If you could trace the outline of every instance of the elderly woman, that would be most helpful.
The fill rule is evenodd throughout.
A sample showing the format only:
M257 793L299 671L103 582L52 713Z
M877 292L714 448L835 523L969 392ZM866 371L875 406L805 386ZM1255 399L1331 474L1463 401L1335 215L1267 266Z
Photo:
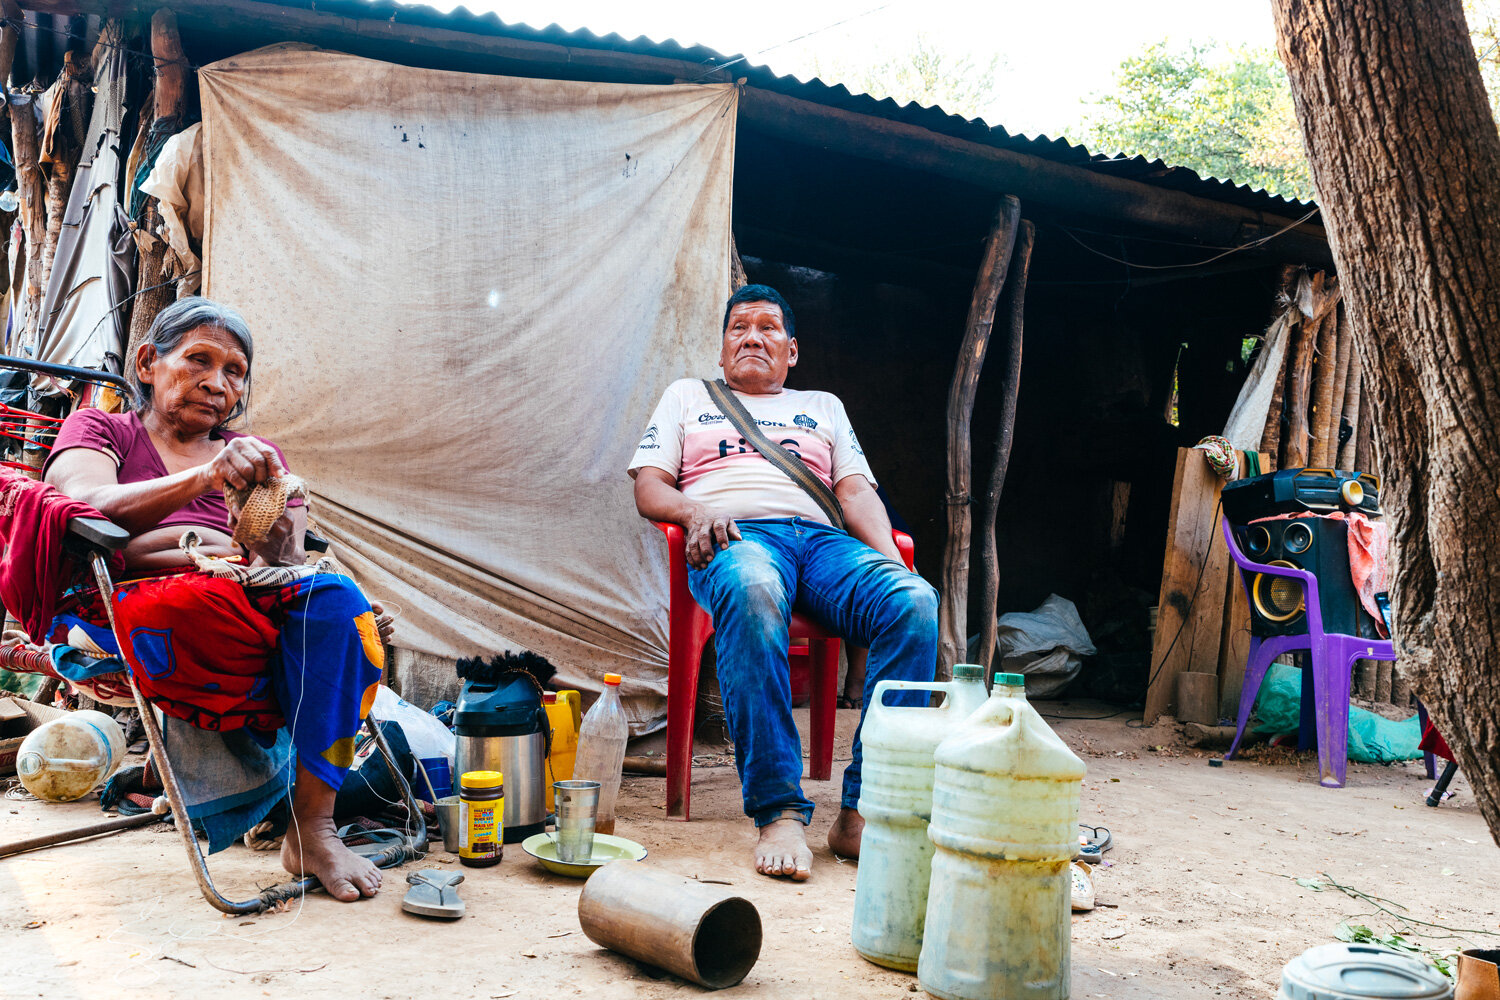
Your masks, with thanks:
M281 863L294 875L314 874L330 894L347 901L377 893L381 873L338 840L332 817L335 794L352 761L354 736L373 699L383 664L376 612L349 578L331 573L306 574L287 584L256 588L196 571L178 542L188 528L198 534L201 554L248 561L250 566L302 566L306 508L296 499L263 543L243 550L231 540L238 512L226 503L224 489L251 487L288 472L285 458L274 444L224 426L243 412L250 387L253 343L245 321L236 311L198 296L177 301L161 312L128 367L136 404L129 413L77 410L61 426L43 477L70 497L87 502L133 535L123 554L126 568L114 597L117 624L130 641L123 653L144 693L167 715L229 734L244 727L263 746L272 746L277 729L288 728L296 757L291 824L282 846ZM60 604L52 640L92 644L111 654L118 650L96 596L79 586ZM244 826L262 817L240 814Z

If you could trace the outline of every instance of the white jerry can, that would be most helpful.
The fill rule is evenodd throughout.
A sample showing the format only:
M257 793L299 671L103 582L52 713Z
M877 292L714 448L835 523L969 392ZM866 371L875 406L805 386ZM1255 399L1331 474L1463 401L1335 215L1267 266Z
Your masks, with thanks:
M1058 738L1025 699L1023 675L997 673L991 697L936 752L933 813L928 832L935 846L918 980L922 988L941 1000L1066 1000L1070 992L1070 861L1076 850L1083 762Z
M986 700L982 666L955 664L951 682L924 683L885 680L878 684L861 729L864 768L858 809L864 821L851 932L853 946L864 958L883 966L908 972L915 971L921 946L933 848L926 831L932 808L934 754L939 743ZM901 691L942 692L946 696L938 707L886 705L886 694Z

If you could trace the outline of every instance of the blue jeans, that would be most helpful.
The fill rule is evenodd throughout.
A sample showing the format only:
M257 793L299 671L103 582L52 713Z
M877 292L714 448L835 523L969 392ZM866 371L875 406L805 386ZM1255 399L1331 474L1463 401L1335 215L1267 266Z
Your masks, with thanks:
M794 518L737 521L743 539L718 552L705 569L689 569L689 590L714 620L718 676L742 787L745 813L760 827L791 811L808 824L814 808L799 786L803 768L800 740L792 717L788 658L789 626L793 606L844 638L869 648L864 693L866 711L877 682L889 679L931 681L937 664L937 592L920 577L846 533L822 523ZM857 809L861 779L862 746L856 729L853 758L844 775L841 805ZM925 705L927 692L904 692L889 699L890 704Z

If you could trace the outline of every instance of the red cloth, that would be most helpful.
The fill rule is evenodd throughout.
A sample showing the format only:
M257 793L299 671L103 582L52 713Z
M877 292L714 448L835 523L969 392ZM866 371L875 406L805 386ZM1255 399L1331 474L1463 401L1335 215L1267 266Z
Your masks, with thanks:
M248 594L239 582L198 572L176 570L117 583L112 600L118 632L130 640L122 653L142 694L164 713L204 730L227 731L243 727L272 733L284 724L267 663L278 651L281 590ZM96 590L89 586L72 592L57 611L107 629L106 609ZM65 633L67 617L62 617L55 627Z
M0 469L0 584L0 601L21 623L34 642L45 638L63 582L72 575L72 561L60 548L70 519L80 517L103 518L92 506L70 498L50 486L13 471Z
M1430 753L1449 761L1455 761L1455 757L1445 739L1437 729L1434 723L1429 721L1418 747L1425 752Z

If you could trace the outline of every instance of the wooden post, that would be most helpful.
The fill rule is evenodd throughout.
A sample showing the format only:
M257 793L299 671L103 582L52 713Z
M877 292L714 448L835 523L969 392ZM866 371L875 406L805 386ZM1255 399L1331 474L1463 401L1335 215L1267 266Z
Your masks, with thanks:
M729 247L730 257L730 289L731 295L748 283L747 275L740 255L737 248L737 242L731 230Z
M1341 362L1337 354L1339 338L1338 311L1336 307L1325 319L1319 329L1313 373L1309 419L1309 460L1311 465L1326 468L1332 465L1332 451L1337 439L1330 439L1328 432L1330 415L1335 408L1334 397L1338 387L1338 369ZM1340 392L1337 406L1341 410L1343 397Z
M89 81L90 69L78 52L66 51L63 71L50 91L52 95L39 147L39 162L47 168L46 205L46 232L40 281L45 292L50 276L74 175L86 140L93 95Z
M22 21L23 14L18 5L12 0L0 0L0 16L7 22L0 34L0 88L8 91L11 71L20 35L18 24Z
M1283 444L1284 460L1278 464L1278 468L1294 468L1308 465L1310 440L1309 411L1311 404L1311 379L1314 350L1322 340L1322 329L1329 320L1329 313L1339 300L1337 279L1326 279L1322 272L1317 272L1298 286L1296 303L1304 318L1288 366L1286 405L1288 424L1286 439Z
M134 364L137 350L159 312L176 299L175 287L164 279L164 263L167 246L157 231L162 223L156 198L147 198L136 235L138 266L136 292L131 311L128 344L123 361L124 370L129 372ZM156 74L154 90L154 117L164 125L175 121L179 129L185 104L188 64L180 42L175 15L171 10L162 7L152 17L151 38Z
M1362 376L1351 338L1351 363L1341 416L1341 425L1346 424L1351 430L1350 438L1340 446L1336 464L1338 469L1351 470L1356 468L1355 457L1361 406L1362 390Z
M9 96L14 158L17 178L18 214L26 241L26 311L24 333L17 354L28 354L35 350L35 334L40 318L43 287L41 283L42 255L45 239L44 189L38 161L38 141L34 111L34 94L15 93Z
M1018 226L1021 203L1010 195L1003 196L988 236L985 254L975 281L965 332L951 384L947 408L947 511L948 533L944 552L940 608L938 680L950 679L952 665L960 660L966 647L967 603L971 532L971 451L970 430L973 402L987 347L999 295L1004 286Z
M1008 324L1008 350L1002 386L1002 411L993 454L990 479L985 495L982 516L981 564L983 572L981 639L976 662L989 669L993 667L997 628L999 573L996 533L998 506L1006 477L1013 439L1022 358L1025 292L1034 237L1034 225L1022 220L1016 241L1009 277L1004 290L1005 313Z
M1337 464L1340 449L1339 437L1347 386L1350 376L1353 348L1352 331L1346 315L1346 309L1342 302L1334 310L1336 363L1334 381L1327 408L1319 417L1323 436L1321 458L1313 463L1329 468L1345 468Z

